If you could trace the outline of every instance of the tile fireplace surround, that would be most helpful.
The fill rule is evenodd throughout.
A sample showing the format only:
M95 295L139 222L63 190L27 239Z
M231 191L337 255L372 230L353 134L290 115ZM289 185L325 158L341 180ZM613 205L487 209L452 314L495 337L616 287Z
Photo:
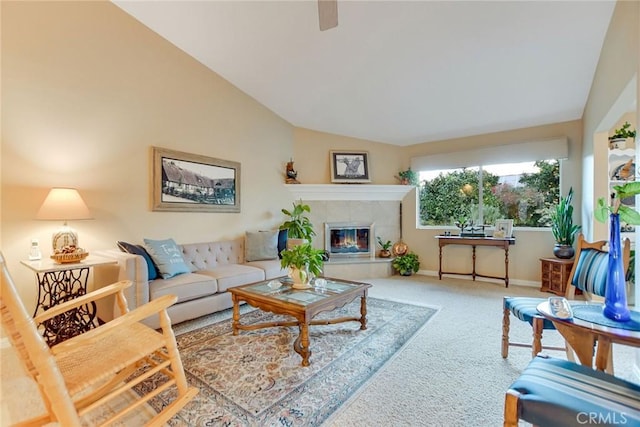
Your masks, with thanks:
M301 200L312 208L309 217L317 234L313 240L313 246L319 248L324 248L325 238L324 234L326 222L374 223L374 236L379 236L385 241L389 240L396 243L400 237L400 205L402 198L414 187L397 185L306 185L286 185L295 196L295 200ZM372 258L344 259L331 259L325 266L325 275L350 279L360 279L389 276L393 271L389 259ZM376 255L380 248L376 243Z

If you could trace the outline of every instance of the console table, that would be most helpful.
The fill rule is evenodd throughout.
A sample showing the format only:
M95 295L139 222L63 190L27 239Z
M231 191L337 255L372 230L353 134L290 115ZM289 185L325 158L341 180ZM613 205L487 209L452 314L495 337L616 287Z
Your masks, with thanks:
M54 306L87 293L87 284L91 267L108 264L113 264L118 261L113 259L90 256L84 260L76 263L59 264L50 259L45 259L34 261L20 261L23 265L35 272L38 285L38 294L36 307L33 316ZM96 305L94 301L90 304L74 309L46 321L39 325L47 345L52 346L72 337L87 331L95 326L96 314Z
M506 288L509 284L508 270L509 260L509 246L515 244L515 238L474 237L450 236L439 235L435 236L439 243L439 279L441 280L443 274L468 275L472 276L474 281L476 277L499 279L504 280ZM476 246L484 246L502 248L505 254L505 272L504 276L495 276L479 274L476 270ZM449 272L442 271L443 248L448 245L464 245L472 247L472 273Z

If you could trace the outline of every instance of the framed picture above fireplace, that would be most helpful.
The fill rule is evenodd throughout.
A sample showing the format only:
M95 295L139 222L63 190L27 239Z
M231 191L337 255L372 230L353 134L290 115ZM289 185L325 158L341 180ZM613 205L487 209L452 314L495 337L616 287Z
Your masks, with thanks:
M371 182L369 164L369 156L367 151L342 151L332 150L330 152L331 174L331 183L366 183Z

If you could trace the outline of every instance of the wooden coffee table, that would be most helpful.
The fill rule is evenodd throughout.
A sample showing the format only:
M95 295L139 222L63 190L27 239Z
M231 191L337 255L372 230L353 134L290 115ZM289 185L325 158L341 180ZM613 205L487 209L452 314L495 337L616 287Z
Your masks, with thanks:
M302 366L309 366L309 358L311 354L309 338L309 325L323 325L354 321L360 322L360 330L366 330L366 307L367 289L371 287L370 284L331 278L324 278L327 283L323 286L318 286L315 282L312 288L301 290L293 289L288 278L280 278L270 281L263 281L252 284L229 288L228 291L232 294L233 306L233 335L237 335L239 330L253 330L262 328L282 326L299 326L299 335L293 345L294 350L302 356ZM294 317L296 321L285 321L267 322L243 326L240 322L239 304L243 301L261 310ZM323 320L312 320L315 316L322 312L335 310L351 302L357 297L361 297L360 312L360 317L345 317ZM269 285L278 283L283 284L278 288Z

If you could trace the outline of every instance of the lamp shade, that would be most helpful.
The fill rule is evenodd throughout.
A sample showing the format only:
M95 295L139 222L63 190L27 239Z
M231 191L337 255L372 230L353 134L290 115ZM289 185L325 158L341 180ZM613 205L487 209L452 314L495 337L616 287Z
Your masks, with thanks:
M77 190L70 188L52 188L38 211L36 218L42 220L76 220L93 219L87 206Z

